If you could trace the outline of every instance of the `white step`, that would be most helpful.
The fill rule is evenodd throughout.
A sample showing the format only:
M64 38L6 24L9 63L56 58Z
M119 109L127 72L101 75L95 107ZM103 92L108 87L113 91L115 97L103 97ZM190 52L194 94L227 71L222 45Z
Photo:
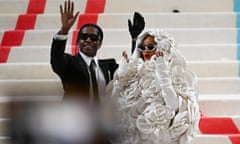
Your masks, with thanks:
M25 13L27 8L28 2L27 0L21 0L23 1L15 0L1 0L0 9L0 13L2 14L6 13L4 14L9 14L13 13L14 14L21 13Z
M186 45L182 45L179 43L178 47L179 49L186 58L188 60L236 60L237 58L237 47L239 47L235 44L198 44Z
M53 71L51 67L50 62L46 63L32 63L28 62L30 63L6 63L0 64L0 70L1 68L0 75L0 79L49 79L56 78L56 74ZM235 61L188 61L188 68L197 75L198 78L215 77L238 77L239 75L239 62ZM228 69L226 70L222 71L224 70L222 69Z
M233 1L225 0L210 0L212 1L204 0L199 1L185 0L178 0L178 3L174 0L162 0L158 1L154 0L148 1L147 2L143 0L130 0L132 1L124 0L120 1L116 0L111 0L106 1L104 12L108 13L131 12L138 11L145 13L150 12L172 12L173 9L177 9L181 11L182 12L220 12L224 11L231 12L233 9ZM12 1L6 0L1 0L0 11L0 13L25 13L28 5L28 0L10 0ZM63 3L63 1L61 0L48 0L45 7L45 13L58 13L59 11L59 4ZM75 9L81 11L81 12L85 11L86 4L86 0L75 0ZM12 7L14 4L14 8ZM123 5L128 5L126 6Z
M0 96L16 96L18 95L23 96L38 95L36 96L45 95L47 96L52 95L61 96L63 95L62 86L60 79L37 79L25 80L17 79L15 80L0 80ZM199 94L239 94L240 92L239 86L240 84L240 78L199 78L198 84L199 90Z
M24 46L22 47L12 47L8 56L7 63L19 63L24 62L22 63L29 62L33 63L40 62L46 62L50 63L50 46Z
M54 73L49 62L49 63L16 63L8 64L10 63L0 64L1 73L0 71L0 78L1 80L6 79L4 80L17 79L23 79L21 80L28 79L58 79L58 76Z
M47 0L46 3L44 13L59 14L60 10L59 9L59 5L64 3L63 2L62 0ZM74 0L74 7L75 12L79 11L80 12L85 12L86 7L87 3L88 0Z
M237 29L233 28L227 28L221 29L217 28L213 29L209 29L205 28L207 29L164 29L173 35L177 44L236 44L237 38ZM57 30L30 30L26 31L22 42L22 46L50 46L53 36L56 34ZM104 38L103 45L129 45L131 41L130 38L127 28L125 29L108 29L104 30L105 35ZM0 31L0 36L2 36L4 31ZM70 38L68 42L71 43L71 34L70 36L69 34ZM150 29L145 29L148 30Z
M240 78L236 77L237 78L232 77L216 78L213 77L209 78L199 78L198 87L199 85L199 94L233 94L239 94L240 92L240 87L239 89L240 82Z
M231 12L223 13L181 13L177 14L169 13L158 13L160 14L152 13L148 13L142 15L145 17L146 24L146 28L232 28L236 27L236 13ZM127 28L127 19L131 19L132 21L133 13L115 13L111 14L103 13L99 15L97 22L103 29L112 28L123 28L121 29ZM60 14L41 14L37 16L35 24L34 29L41 30L49 30L53 29L60 28L61 24L60 19ZM14 29L19 15L17 14L0 14L0 29ZM76 30L77 21L72 28ZM84 13L80 13L80 15L82 14ZM155 20L158 19L158 21Z
M193 13L189 12L185 13L158 13L152 12L154 13L141 13L144 17L146 25L144 26L147 28L229 28L236 27L236 14L232 12L218 12L214 13L210 12L201 12ZM133 17L133 13L130 12L130 13L123 14L125 13L104 13L99 15L97 23L104 28L127 28L127 21L129 18L132 22ZM138 11L141 12L143 11Z
M202 11L200 12L207 11L205 12L225 11L232 11L233 9L233 1L225 0L213 0L209 1L205 0L198 1L188 0L178 0L177 2L174 0L152 0L148 1L140 0L130 0L132 1L124 0L120 1L116 0L111 0L107 1L106 0L105 13L122 12L129 12L138 11L146 13L149 12L170 12L174 9L178 9L183 12L197 12Z
M204 95L199 95L199 99L198 101L200 109L203 115L210 116L239 116L240 114L240 110L239 112L240 107L239 102L240 104L240 95L238 94L233 95L229 94L224 94L226 95L220 94L210 95L206 94ZM240 122L236 123L240 126ZM239 121L239 118L238 120L235 121ZM240 130L240 127L239 128Z
M192 144L232 144L232 143L228 136L226 135L199 135L195 137L191 143Z
M0 95L3 96L32 96L30 95L39 96L52 96L50 95L59 96L63 96L63 92L62 85L60 81L60 79L49 79L35 80L31 79L33 80L0 80Z
M207 61L201 60L203 61L187 61L188 67L191 71L193 71L199 78L206 77L238 77L239 75L239 62L237 61L223 61L225 60L219 61ZM226 70L223 70L224 69Z
M29 0L1 0L0 11L1 14L5 13L8 14L25 14L27 11ZM59 6L61 3L62 5L64 1L62 0L47 0L45 6L44 13L59 13ZM85 10L87 0L74 0L75 4L75 10L77 11L84 12Z
M234 123L240 130L240 116L239 118L240 113L239 111L240 107L239 102L240 104L240 95L238 94L233 95L225 94L226 95L220 94L211 95L205 94L207 95L203 95L199 94L198 102L201 112L204 116L225 117L231 117L234 122ZM42 95L38 96L34 95L24 96L16 95L18 96L0 96L0 105L1 111L0 118L2 117L1 116L8 115L6 113L8 109L9 103L14 101L15 102L48 102L52 101L53 102L57 102L62 100L62 96L46 96ZM0 126L0 131L1 129L1 124Z
M233 144L227 135L202 135L198 134L200 135L195 136L192 140L191 144ZM10 144L10 138L5 136L1 136L3 137L0 137L0 143L3 144Z
M222 60L220 61L229 60L236 60L237 58L237 45L225 44L219 45L217 44L211 45L195 44L193 45L178 45L178 48L186 58L188 62L189 61L213 60ZM24 63L29 62L33 63L38 62L50 62L50 46L16 46L12 47L7 60L8 63L19 63L23 62ZM130 45L104 45L98 52L98 57L101 58L114 58L118 60L119 61L122 53L123 51L127 51L130 56ZM70 53L71 49L70 47L66 47L66 52ZM206 51L208 52L206 55ZM31 55L28 54L31 53Z
M0 29L3 30L8 30L15 29L16 24L18 16L19 15L13 14L15 15L11 14L2 14L1 12L0 17Z

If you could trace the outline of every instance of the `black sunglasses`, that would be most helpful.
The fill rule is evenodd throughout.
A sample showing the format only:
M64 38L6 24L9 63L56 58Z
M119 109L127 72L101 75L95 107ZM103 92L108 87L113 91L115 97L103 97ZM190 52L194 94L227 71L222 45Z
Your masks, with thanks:
M145 45L147 46L142 45L141 44L138 48L142 51L146 50L147 47L148 50L152 50L156 48L156 45L151 44L149 45Z
M98 41L99 40L99 36L94 34L86 34L82 33L81 35L80 33L80 39L83 40L87 40L89 37L91 40L92 41Z

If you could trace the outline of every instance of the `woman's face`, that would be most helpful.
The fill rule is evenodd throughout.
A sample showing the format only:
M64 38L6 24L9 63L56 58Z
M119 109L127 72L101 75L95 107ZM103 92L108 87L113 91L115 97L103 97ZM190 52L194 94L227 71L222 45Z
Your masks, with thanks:
M156 50L157 49L152 47L154 46L155 48L156 42L154 41L154 37L152 36L146 36L148 37L144 39L143 44L143 46L142 44L144 50L142 50L142 55L144 59L144 61L149 60L150 60L153 55L155 54Z

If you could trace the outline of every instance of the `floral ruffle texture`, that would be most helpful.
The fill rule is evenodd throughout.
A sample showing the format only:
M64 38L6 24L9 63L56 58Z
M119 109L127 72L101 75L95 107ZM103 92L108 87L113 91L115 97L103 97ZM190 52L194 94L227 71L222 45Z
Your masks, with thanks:
M198 131L198 124L200 116L197 101L197 82L196 77L192 72L187 69L185 59L180 52L175 49L175 44L173 38L164 33L156 32L153 34L159 36L158 48L164 50L164 57L154 57L149 61L144 62L141 58L131 57L127 63L126 59L122 58L117 72L113 81L113 87L111 95L118 107L121 117L120 116L121 137L118 143L127 144L189 144L192 138Z

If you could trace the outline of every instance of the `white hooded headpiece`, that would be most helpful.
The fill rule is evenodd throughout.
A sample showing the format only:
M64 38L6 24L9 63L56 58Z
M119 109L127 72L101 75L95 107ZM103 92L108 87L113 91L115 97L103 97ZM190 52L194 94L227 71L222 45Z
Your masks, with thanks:
M164 55L169 57L171 53L171 49L175 49L176 44L173 36L169 33L165 31L158 29L156 30L150 30L143 33L138 37L135 48L133 55L133 58L139 58L140 56L139 46L143 43L143 39L147 36L149 35L154 37L155 41L157 44L157 49L165 53L164 54Z

